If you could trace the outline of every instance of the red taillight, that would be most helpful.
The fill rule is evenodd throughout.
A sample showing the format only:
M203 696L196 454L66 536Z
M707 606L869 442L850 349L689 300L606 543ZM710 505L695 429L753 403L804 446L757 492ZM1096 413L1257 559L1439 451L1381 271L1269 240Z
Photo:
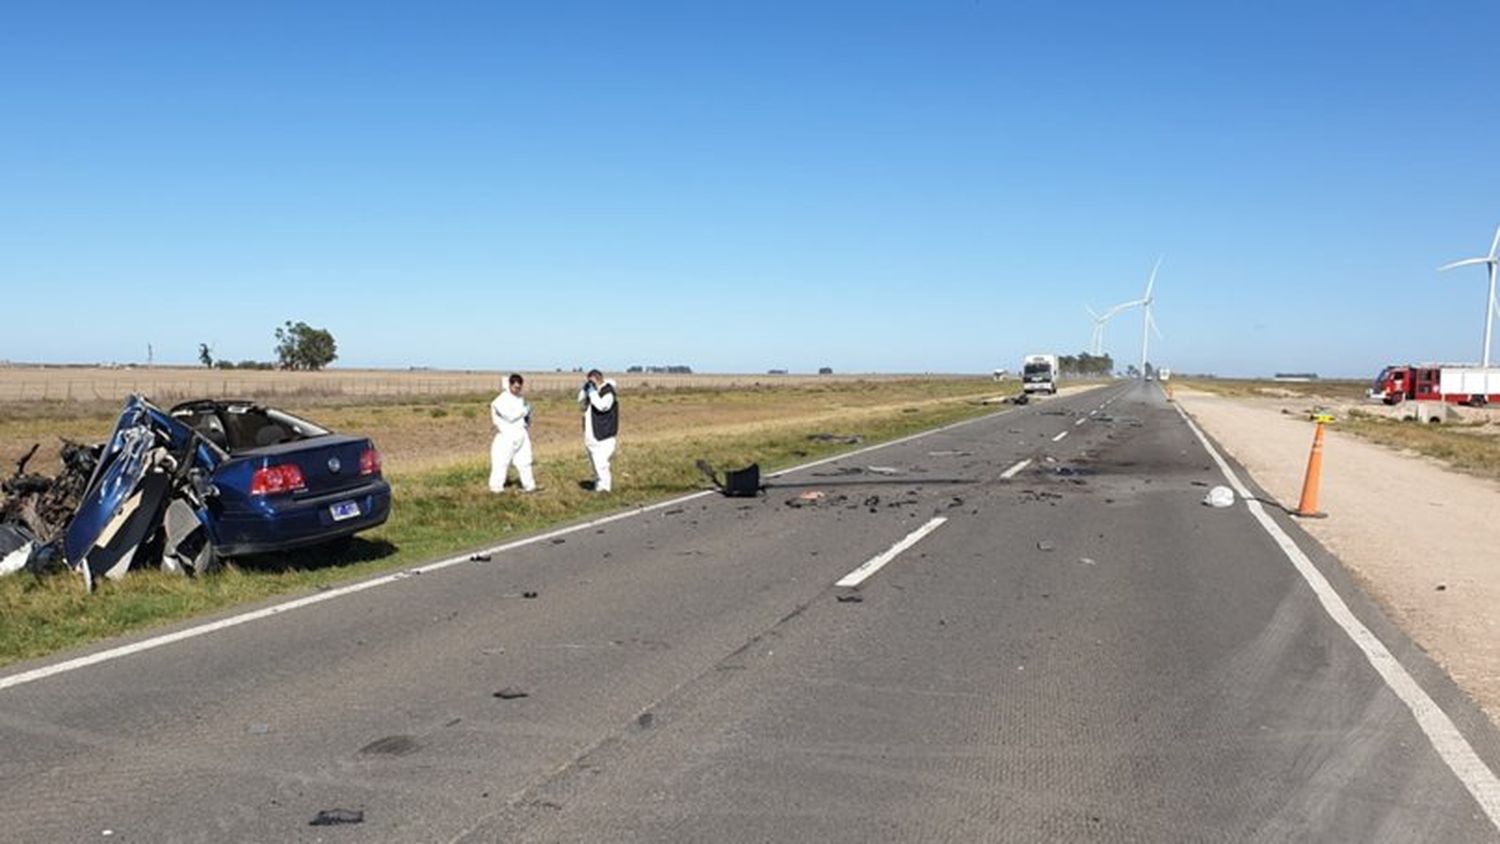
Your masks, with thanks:
M381 459L378 451L373 446L364 450L360 457L360 475L369 475L378 474L381 470Z
M305 486L304 476L300 468L294 464L281 464L262 468L255 471L250 486L250 495L257 496L277 494L303 490Z

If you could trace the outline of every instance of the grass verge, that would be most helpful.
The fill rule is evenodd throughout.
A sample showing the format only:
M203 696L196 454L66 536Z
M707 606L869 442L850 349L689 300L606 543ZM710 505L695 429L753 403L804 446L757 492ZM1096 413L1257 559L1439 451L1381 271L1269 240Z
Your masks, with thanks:
M1445 462L1458 471L1489 479L1500 480L1500 438L1493 424L1447 422L1440 424L1425 424L1412 420L1398 420L1354 412L1339 421L1338 428L1383 445L1410 451Z
M479 457L432 468L390 474L395 504L390 522L340 547L316 549L265 559L249 559L218 576L190 579L154 572L136 572L121 581L104 583L93 595L84 593L79 579L67 575L39 579L21 574L0 580L0 665L43 656L93 641L239 605L310 590L411 565L621 509L642 505L703 488L704 482L693 463L700 457L719 467L737 467L754 461L771 470L853 449L809 440L811 434L832 430L859 435L872 444L995 411L975 404L975 384L883 406L831 409L825 404L779 421L720 423L681 427L678 437L661 430L634 443L626 432L614 464L617 491L605 497L582 490L576 482L590 475L581 447L540 449L536 477L546 490L534 497L487 492L488 459Z
M1338 419L1336 428L1379 444L1440 460L1456 471L1500 481L1500 430L1493 421L1450 421L1439 424L1424 424L1416 421L1390 418L1352 407ZM1217 379L1189 379L1182 382L1182 386L1231 398L1297 398L1314 402L1321 400L1336 404L1363 400L1365 384L1353 381L1327 381L1303 383Z

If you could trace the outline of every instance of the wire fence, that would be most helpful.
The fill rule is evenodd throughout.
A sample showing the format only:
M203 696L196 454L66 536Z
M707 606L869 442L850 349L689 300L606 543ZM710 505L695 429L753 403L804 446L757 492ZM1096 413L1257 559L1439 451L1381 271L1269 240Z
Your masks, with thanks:
M134 370L122 373L109 370L25 368L0 370L0 403L55 402L116 402L138 392L161 404L196 398L294 399L387 398L445 396L498 392L507 374L498 372L388 373L366 372L348 374L332 372L297 373L262 371L230 374L212 370ZM759 386L789 386L951 376L724 374L629 373L615 376L622 388L637 389L745 388ZM570 392L579 388L584 376L580 373L526 373L528 390L533 393Z

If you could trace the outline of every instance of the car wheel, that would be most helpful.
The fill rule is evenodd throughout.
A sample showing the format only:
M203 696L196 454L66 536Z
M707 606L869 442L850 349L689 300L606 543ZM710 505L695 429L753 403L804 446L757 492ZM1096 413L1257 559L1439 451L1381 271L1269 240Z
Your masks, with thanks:
M225 557L221 556L210 542L200 554L194 569L194 575L206 575L217 574L223 571L228 561Z

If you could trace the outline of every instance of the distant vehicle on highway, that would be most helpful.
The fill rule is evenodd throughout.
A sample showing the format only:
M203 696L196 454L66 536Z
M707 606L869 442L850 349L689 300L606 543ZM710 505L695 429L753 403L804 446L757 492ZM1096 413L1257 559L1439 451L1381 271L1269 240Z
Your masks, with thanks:
M1411 365L1390 365L1381 370L1368 394L1371 399L1392 405L1408 400L1435 401L1476 406L1500 403L1500 368L1489 368L1435 364Z
M1024 357L1022 370L1023 390L1027 394L1038 392L1053 394L1057 393L1057 379L1059 375L1059 362L1057 354L1031 354Z
M160 564L163 568L200 573L218 568L223 558L315 545L375 527L387 521L391 502L390 486L383 478L379 452L369 438L337 434L291 414L250 401L205 399L178 404L167 413L137 394L127 401L111 438L103 448L86 492L65 533L64 554L91 584L98 576L119 577L133 566Z

